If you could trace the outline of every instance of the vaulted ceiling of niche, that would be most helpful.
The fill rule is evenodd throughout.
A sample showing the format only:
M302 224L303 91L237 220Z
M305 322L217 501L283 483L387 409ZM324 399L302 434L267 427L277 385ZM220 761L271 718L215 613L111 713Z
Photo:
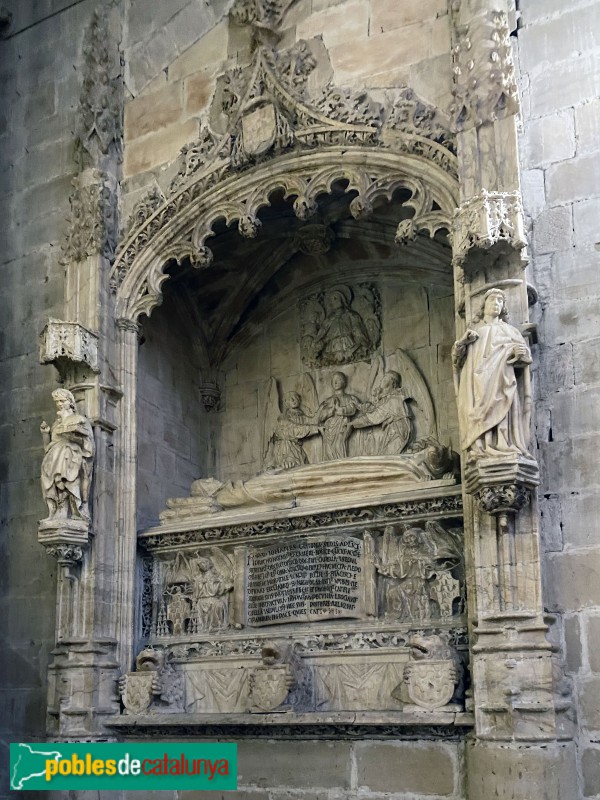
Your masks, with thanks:
M234 348L247 341L267 318L283 312L303 294L341 282L339 264L343 263L343 279L351 282L401 274L406 282L438 289L445 294L452 290L451 248L446 235L439 231L432 240L426 232L407 245L397 245L394 239L399 220L413 216L412 208L401 205L410 195L397 191L391 202L382 202L370 215L357 220L352 217L348 206L355 193L345 193L343 182L333 187L331 194L321 196L317 214L305 222L298 219L293 211L293 199L284 199L280 193L274 193L259 215L262 225L255 239L242 238L235 223L229 227L219 221L213 226L214 234L206 241L215 256L209 268L195 269L186 260L180 265L173 263L165 270L170 276L162 289L175 304L192 337L206 349L206 362L217 369ZM296 236L306 225L324 225L332 232L330 250L320 255L307 255L299 249ZM331 266L334 259L339 266L334 270Z

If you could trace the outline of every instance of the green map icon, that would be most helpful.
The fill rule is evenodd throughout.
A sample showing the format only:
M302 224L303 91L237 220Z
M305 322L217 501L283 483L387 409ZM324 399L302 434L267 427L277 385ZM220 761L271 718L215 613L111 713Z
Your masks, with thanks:
M11 755L11 765L10 786L11 790L23 790L28 788L27 782L35 778L45 777L46 763L49 759L57 760L61 758L61 753L55 750L51 750L49 746L20 743L10 745Z

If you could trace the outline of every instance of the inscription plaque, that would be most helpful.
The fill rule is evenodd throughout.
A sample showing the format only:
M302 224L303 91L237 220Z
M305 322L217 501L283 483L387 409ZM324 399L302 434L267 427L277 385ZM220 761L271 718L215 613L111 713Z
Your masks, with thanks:
M255 626L348 617L366 618L364 599L365 572L363 540L339 536L330 536L317 539L297 541L255 548L248 554L247 589L247 625Z

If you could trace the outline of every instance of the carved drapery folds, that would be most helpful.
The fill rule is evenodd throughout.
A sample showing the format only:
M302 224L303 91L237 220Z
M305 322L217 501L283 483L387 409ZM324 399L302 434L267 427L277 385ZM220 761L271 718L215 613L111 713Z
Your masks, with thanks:
M454 130L460 131L519 113L519 99L510 39L510 31L507 14L502 11L490 11L480 17L476 17L466 25L456 27L453 54L455 80L453 94L452 118Z
M406 189L410 196L404 203L411 216L410 236L399 231L398 243L414 239L421 231L432 237L439 231L449 232L455 199L456 155L447 122L439 112L416 97L410 89L400 90L389 111L364 93L327 85L318 93L310 93L308 79L317 64L308 43L301 41L288 51L278 53L266 47L258 48L251 66L234 69L222 76L213 102L215 114L226 120L226 132L221 134L204 127L198 142L183 148L176 176L166 196L156 188L133 209L127 234L112 271L110 283L113 291L128 298L131 315L150 310L159 299L162 269L170 259L188 258L195 267L209 266L213 256L205 241L213 234L213 224L221 217L228 226L237 221L239 234L250 239L260 235L259 209L270 204L270 194L279 189L292 199L296 217L312 225L319 195L330 192L334 183L344 180L347 192L356 194L349 207L356 220L371 213L374 203L384 197L389 200L398 189ZM310 236L309 247L327 248L327 237ZM409 163L416 158L425 179L417 179ZM135 262L137 272L146 271L142 281L130 277ZM145 248L151 239L154 246L152 255ZM269 159L269 169L259 169ZM429 172L436 187L432 192Z

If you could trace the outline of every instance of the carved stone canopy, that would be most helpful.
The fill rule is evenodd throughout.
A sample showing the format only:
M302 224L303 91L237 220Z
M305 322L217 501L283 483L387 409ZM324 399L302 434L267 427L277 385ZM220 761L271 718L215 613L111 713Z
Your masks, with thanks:
M111 274L111 286L117 295L117 317L135 318L152 310L161 300L161 284L168 278L164 270L169 263L187 263L196 268L208 268L215 259L215 245L228 228L235 227L242 240L264 242L269 211L276 197L289 203L294 217L303 223L328 225L322 201L337 188L345 197L348 219L365 220L381 205L398 198L396 222L398 243L413 242L420 232L434 240L449 232L457 201L456 162L453 140L444 117L405 88L391 94L385 106L373 101L368 95L326 85L313 90L311 79L316 62L311 51L312 43L300 42L290 50L279 54L265 47L259 48L250 67L229 72L220 77L210 116L214 128L204 127L198 142L182 149L178 173L167 191L155 189L133 212L127 233ZM302 242L297 239L291 253L302 248Z

